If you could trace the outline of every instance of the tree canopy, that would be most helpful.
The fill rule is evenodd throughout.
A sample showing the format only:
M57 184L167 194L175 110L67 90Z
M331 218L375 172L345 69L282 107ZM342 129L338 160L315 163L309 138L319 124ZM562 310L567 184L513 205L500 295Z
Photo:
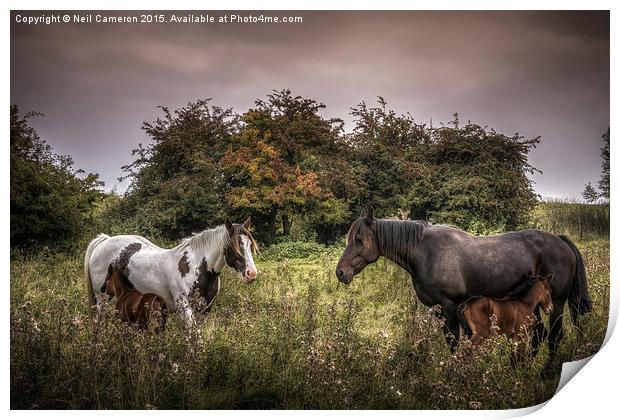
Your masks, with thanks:
M10 106L10 226L11 246L17 248L39 248L44 246L71 247L74 242L81 239L85 231L92 222L93 205L101 196L99 189L102 184L96 173L83 176L84 172L73 168L73 161L70 156L57 155L27 122L28 118L41 114L29 113L20 118L17 106Z
M134 149L132 161L122 168L130 184L125 194L108 193L103 197L97 175L74 170L70 156L57 156L27 123L28 116L20 118L16 107L11 107L11 241L17 246L71 241L96 228L112 234L133 233L170 242L223 222L227 215L238 221L252 215L256 238L267 245L286 238L332 242L341 238L363 204L372 204L378 217L410 218L452 224L478 234L524 227L537 198L527 175L537 170L530 165L527 154L541 139L503 134L471 122L461 124L456 113L452 122L439 126L417 123L411 114L397 114L381 96L373 107L363 102L350 109L354 127L345 133L343 120L327 116L325 104L281 90L272 92L241 115L213 104L210 99L196 101L174 110L160 106L161 116L141 126L151 141ZM598 187L609 194L608 177Z
M388 108L386 100L379 97L376 107L361 103L350 110L355 123L351 133L345 133L342 119L325 117L326 106L314 100L293 95L290 90L280 90L257 100L252 108L240 115L210 104L210 100L194 102L173 112L162 106L163 117L144 123L143 128L151 138L150 144L134 150L135 160L124 168L132 184L116 209L126 225L142 233L173 239L221 222L227 214L238 219L252 216L258 238L267 244L296 234L328 243L341 237L363 203L371 204L379 217L407 217L451 224L477 232L513 229L526 225L528 213L537 201L528 174L536 170L528 163L527 154L539 142L539 138L526 139L518 135L508 136L470 122L460 126L457 114L450 124L438 127L417 123L410 114L401 115Z

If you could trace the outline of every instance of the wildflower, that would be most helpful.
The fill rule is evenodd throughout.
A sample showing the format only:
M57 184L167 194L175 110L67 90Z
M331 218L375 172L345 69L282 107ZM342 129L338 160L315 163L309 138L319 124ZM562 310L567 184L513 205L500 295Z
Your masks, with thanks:
M171 370L173 374L176 374L178 371L178 365L175 361L173 364L172 362L172 368Z

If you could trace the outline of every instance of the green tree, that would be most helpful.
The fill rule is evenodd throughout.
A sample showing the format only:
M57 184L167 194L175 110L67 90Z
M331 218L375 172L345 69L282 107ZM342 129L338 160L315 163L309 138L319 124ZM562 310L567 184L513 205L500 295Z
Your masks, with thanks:
M353 203L356 208L365 203L371 203L378 217L399 215L400 210L407 208L406 196L409 186L414 179L422 175L424 167L423 153L429 142L429 136L425 126L416 123L411 115L399 115L392 110L387 109L387 102L379 96L377 107L369 107L363 102L351 109L351 114L355 119L355 127L349 138L351 149L351 157L359 164L363 186Z
M527 156L541 138L526 139L518 134L508 136L472 123L462 126L458 125L458 114L450 126L432 129L431 134L432 141L424 155L427 169L422 177L414 181L408 194L411 215L439 222L453 224L471 231L483 233L507 229L512 230L525 226L529 213L536 204L536 195L527 175L537 171L529 162Z
M385 100L379 96L378 107L368 107L364 102L351 110L357 125L349 138L354 158L363 169L364 188L357 201L371 203L379 216L404 217L453 224L466 229L482 232L493 230L514 229L524 225L530 211L537 201L527 174L537 170L528 163L527 154L539 142L539 138L527 139L517 135L508 136L471 123L460 126L457 113L450 124L437 128L416 122L410 114L400 115L387 108Z
M175 239L223 222L226 215L226 208L223 198L225 185L219 164L236 129L238 119L231 110L209 105L209 99L191 103L172 112L167 107L160 107L164 115L152 122L144 122L142 128L152 139L147 146L140 145L133 153L135 160L122 168L131 182L121 205L113 207L126 230L167 239Z
M601 148L602 166L602 171L600 180L598 182L598 189L594 188L591 183L587 184L582 194L585 200L590 203L602 199L609 201L610 197L610 129L608 128L602 137L603 141L603 147Z
M27 118L42 114L30 113L20 118L17 106L13 105L10 109L10 211L11 247L30 249L44 247L70 247L79 241L93 223L93 206L101 196L99 189L103 184L99 179L97 174L88 174L82 177L83 171L73 169L73 159L69 156L56 155L50 147L27 122Z

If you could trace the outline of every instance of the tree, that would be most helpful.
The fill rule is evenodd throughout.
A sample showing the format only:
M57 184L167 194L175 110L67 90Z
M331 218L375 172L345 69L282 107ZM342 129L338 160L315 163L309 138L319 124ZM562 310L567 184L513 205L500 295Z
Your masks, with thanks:
M251 213L258 224L257 229L262 229L262 239L269 242L276 238L276 221L281 220L282 236L289 236L293 218L301 219L308 225L322 226L344 221L349 215L341 210L346 207L343 196L336 195L349 172L347 162L342 159L343 144L339 137L342 130L342 121L337 119L325 119L318 114L325 106L314 100L292 95L290 90L280 90L268 95L266 100L257 100L254 108L242 115L239 133L230 145L221 163L228 180L227 203L233 208Z
M408 213L410 218L453 224L466 229L483 232L491 230L514 229L525 224L529 210L536 204L536 197L527 174L537 170L528 163L527 154L539 142L539 138L527 139L517 135L507 136L471 123L460 126L457 113L450 125L437 128L416 122L410 114L400 115L387 108L385 99L379 97L377 107L369 107L363 102L350 112L356 119L356 126L350 138L350 143L356 159L363 168L364 189L360 201L372 203L376 213L382 216L403 217Z
M364 203L372 203L375 213L380 217L397 215L401 209L407 209L406 193L413 179L421 175L424 165L422 149L428 145L429 138L425 126L416 123L410 115L398 115L392 110L387 109L387 102L380 96L377 107L369 107L363 102L351 109L351 114L355 119L355 126L353 132L349 137L353 157L362 169L363 188L354 204L357 208Z
M146 147L141 145L133 151L134 161L122 168L131 182L121 206L114 206L127 229L147 235L169 239L176 239L221 223L227 214L223 199L224 181L219 164L236 129L238 120L232 110L209 105L210 98L191 103L172 112L167 107L160 107L164 115L152 122L144 122L142 128L151 137L151 143Z
M602 137L603 141L603 147L601 148L602 166L602 171L600 180L598 182L598 189L594 188L591 183L587 184L582 194L585 200L591 203L601 199L609 201L610 197L610 129L608 128Z
M93 205L102 195L99 189L103 184L99 179L97 174L90 173L82 177L84 171L73 169L73 159L69 156L56 155L49 146L28 123L27 119L40 114L29 113L20 118L17 106L12 105L10 109L10 201L11 247L30 249L39 248L43 246L70 247L79 241L92 223L92 215Z
M468 230L481 233L497 230L514 230L525 225L530 211L536 204L536 195L527 176L537 170L529 164L527 156L529 152L539 142L541 138L526 139L518 134L508 136L470 122L464 126L459 126L456 114L451 126L432 129L431 134L432 141L425 153L427 167L423 177L414 181L409 192L410 213L434 221L453 224Z

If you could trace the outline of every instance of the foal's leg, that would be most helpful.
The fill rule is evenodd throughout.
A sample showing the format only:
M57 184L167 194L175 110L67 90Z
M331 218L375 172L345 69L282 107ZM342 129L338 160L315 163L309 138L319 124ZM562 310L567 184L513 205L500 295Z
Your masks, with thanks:
M558 373L557 370L557 365L556 361L557 351L560 342L563 337L563 330L562 326L564 306L563 304L559 304L554 303L554 309L550 316L550 326L549 341L548 345L549 349L549 355L544 369L542 373L543 377L548 378Z

